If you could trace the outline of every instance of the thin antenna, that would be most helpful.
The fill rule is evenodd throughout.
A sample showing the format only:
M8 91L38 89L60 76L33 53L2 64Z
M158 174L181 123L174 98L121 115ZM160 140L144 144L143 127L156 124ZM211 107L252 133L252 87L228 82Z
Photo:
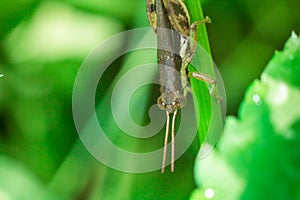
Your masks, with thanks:
M163 155L162 166L161 173L164 173L165 164L166 160L166 155L167 149L168 137L169 127L170 115L168 111L166 111L167 116L166 129L165 135L164 148Z
M172 147L171 156L171 172L174 172L174 166L175 150L175 123L177 112L177 108L174 112L172 121L172 125L171 136L172 137L171 140L172 138L171 143Z

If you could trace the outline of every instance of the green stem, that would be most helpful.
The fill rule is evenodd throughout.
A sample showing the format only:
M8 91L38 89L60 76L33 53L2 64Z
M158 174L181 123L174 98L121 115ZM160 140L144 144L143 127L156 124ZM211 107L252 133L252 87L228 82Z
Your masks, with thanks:
M192 88L194 91L194 96L193 94L194 101L197 101L198 107L196 110L196 116L198 116L198 126L199 124L198 133L200 144L202 144L206 136L210 124L211 116L211 104L210 99L211 97L208 91L207 85L203 82L192 78L190 80ZM200 0L186 0L186 5L190 13L191 23L204 19L202 10ZM198 42L205 50L211 58L211 54L210 47L208 37L205 24L198 27ZM191 71L196 71L196 69L191 65L189 65L188 69L191 73ZM213 71L213 65L207 67L210 67L210 71ZM197 55L193 56L196 57Z

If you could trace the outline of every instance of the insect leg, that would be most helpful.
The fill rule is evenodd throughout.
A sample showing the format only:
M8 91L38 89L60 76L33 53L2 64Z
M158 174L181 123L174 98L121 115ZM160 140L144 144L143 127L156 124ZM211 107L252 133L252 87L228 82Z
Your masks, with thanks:
M163 155L162 166L161 173L164 173L164 171L166 160L167 147L168 139L169 127L170 115L168 111L166 111L167 116L166 129L165 135L164 146Z
M183 80L187 80L187 76L186 72L188 64L191 62L195 53L197 45L197 40L198 34L197 36L198 26L207 23L211 23L211 20L207 15L206 18L202 20L197 21L191 24L190 29L190 36L187 38L186 39L187 44L186 45L186 51L183 56L182 61L181 73L183 77ZM184 84L185 81L183 81L183 85L185 86L187 84Z
M157 21L156 4L156 0L146 0L146 9L148 20L155 33L157 33Z
M207 16L206 15L205 19L197 21L192 23L190 27L190 38L192 38L196 43L197 41L197 40L198 34L197 36L198 27L199 25L203 25L207 23L211 23L211 19ZM196 46L195 44L194 49Z
M211 20L207 15L206 18L202 20L197 21L192 23L190 27L190 31L188 41L188 45L186 54L183 59L183 65L187 66L191 61L193 58L195 51L196 51L197 43L198 33L197 35L198 30L198 26L201 25L208 23L211 23Z
M216 91L216 85L217 83L215 78L208 75L204 73L198 72L191 72L193 73L189 73L189 77L193 77L194 78L205 82L211 85L211 87L209 89L210 94L215 97L218 101L218 103L221 103L222 101L222 97L221 97L215 93Z

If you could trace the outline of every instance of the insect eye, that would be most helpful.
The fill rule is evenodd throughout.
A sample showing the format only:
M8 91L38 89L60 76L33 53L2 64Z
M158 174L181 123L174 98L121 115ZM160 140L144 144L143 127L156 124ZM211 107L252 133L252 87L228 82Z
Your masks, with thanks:
M162 100L160 96L157 101L158 104L164 107L166 106L166 103L163 101Z

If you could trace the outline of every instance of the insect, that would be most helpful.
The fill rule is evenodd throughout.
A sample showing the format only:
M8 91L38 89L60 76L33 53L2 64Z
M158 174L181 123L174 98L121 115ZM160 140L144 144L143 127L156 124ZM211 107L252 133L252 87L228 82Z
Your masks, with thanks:
M187 86L188 78L191 77L201 80L212 85L209 92L214 95L214 89L216 85L216 79L200 72L187 73L187 67L193 58L196 50L197 32L198 25L208 23L211 21L207 16L204 20L197 21L191 24L188 10L183 0L146 0L146 8L149 22L157 36L158 50L157 54L160 74L160 81L163 85L160 89L161 94L157 101L159 108L166 111L167 116L163 155L161 172L164 173L165 164L170 122L170 115L173 115L171 127L171 171L174 171L175 140L175 121L178 109L182 108L185 104L187 94L189 90ZM174 73L174 69L182 74L179 80ZM165 29L175 30L178 34L173 34L169 31L165 31ZM217 97L220 102L222 97ZM171 52L163 49L171 49ZM181 41L184 40L184 46Z

